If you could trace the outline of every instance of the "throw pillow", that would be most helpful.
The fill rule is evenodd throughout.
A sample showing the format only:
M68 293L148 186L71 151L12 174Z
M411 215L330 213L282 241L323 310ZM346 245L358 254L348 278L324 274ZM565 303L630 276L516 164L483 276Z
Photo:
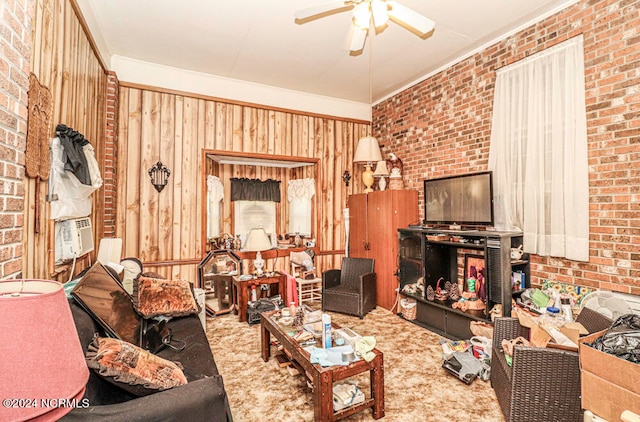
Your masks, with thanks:
M151 318L159 316L183 316L200 313L200 308L193 294L193 286L189 282L181 280L167 280L140 275L133 283L133 300L136 310L145 318Z
M122 340L111 338L105 338L96 336L90 345L86 354L87 365L108 381L137 396L141 396L182 385L187 384L187 380L179 364L169 361Z

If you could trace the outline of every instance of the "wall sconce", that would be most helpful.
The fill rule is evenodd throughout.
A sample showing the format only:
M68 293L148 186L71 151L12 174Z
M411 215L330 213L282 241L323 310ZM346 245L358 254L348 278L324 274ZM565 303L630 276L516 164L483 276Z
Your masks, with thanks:
M351 176L348 170L345 170L342 176L342 179L343 181L346 185L346 187L349 187L350 179L351 181Z
M169 169L159 161L158 161L155 166L152 166L148 171L152 184L158 192L161 192L168 182L169 177L171 173Z

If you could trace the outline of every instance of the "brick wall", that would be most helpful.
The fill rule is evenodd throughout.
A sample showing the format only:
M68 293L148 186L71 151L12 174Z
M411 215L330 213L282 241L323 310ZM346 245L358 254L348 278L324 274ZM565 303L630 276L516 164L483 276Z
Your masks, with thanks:
M384 152L394 152L403 160L405 187L419 190L421 213L423 217L422 179L487 170L495 75L496 69L540 51L579 34L584 35L587 120L589 153L590 215L590 259L588 263L538 256L532 257L531 273L533 284L539 284L541 279L550 279L631 293L640 294L640 3L636 0L592 0L579 2L550 17L507 38L394 96L375 106L373 112L374 135L378 137Z
M32 16L34 11L34 2L30 0L3 0L0 4L0 278L11 278L19 275L22 268L22 238L24 215L24 204L25 190L23 180L25 176L24 166L25 162L27 107L28 78L30 69Z
M115 72L109 71L107 77L106 114L105 145L105 159L103 175L104 212L103 237L116 237L116 216L117 184L117 138L119 83Z

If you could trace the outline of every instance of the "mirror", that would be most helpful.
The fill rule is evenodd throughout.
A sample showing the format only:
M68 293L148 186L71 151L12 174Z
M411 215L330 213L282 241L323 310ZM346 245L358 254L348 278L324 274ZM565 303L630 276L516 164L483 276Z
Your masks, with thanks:
M198 279L199 287L203 289L205 293L205 302L206 312L208 316L214 316L228 313L233 310L234 303L232 293L233 276L242 274L242 261L236 254L228 250L215 250L208 253L198 266Z

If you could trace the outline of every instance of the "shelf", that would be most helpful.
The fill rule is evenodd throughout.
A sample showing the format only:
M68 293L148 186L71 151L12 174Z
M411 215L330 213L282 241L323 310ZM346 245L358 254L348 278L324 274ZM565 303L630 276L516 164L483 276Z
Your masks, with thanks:
M527 260L515 260L510 262L512 266L525 265L529 263L529 261Z
M414 281L421 275L424 279L425 286L430 285L435 289L436 278L442 277L446 280L459 281L461 274L466 274L466 255L481 255L484 260L486 302L481 310L462 310L453 308L454 301L428 301L424 294L402 294L417 301L417 315L413 323L455 338L465 338L471 335L469 325L471 321L490 321L490 316L486 314L495 304L501 304L503 315L510 315L512 298L511 293L511 280L513 271L521 271L529 280L529 255L525 254L518 259L510 259L510 249L522 245L522 233L481 230L471 230L455 231L411 226L407 229L399 229L399 244L421 244L420 262L415 259L415 249L409 248L399 250L400 284L401 288Z
M459 248L483 250L485 247L485 243L477 244L470 242L463 242L441 241L431 241L426 238L426 242L430 244L447 246Z
M472 319L486 321L489 317L485 315L484 311L480 310L473 310L463 311L455 309L451 306L450 302L445 302L434 300L435 301L430 301L418 295L407 294L402 292L401 295L411 298L434 307L442 309L452 313L458 314Z

